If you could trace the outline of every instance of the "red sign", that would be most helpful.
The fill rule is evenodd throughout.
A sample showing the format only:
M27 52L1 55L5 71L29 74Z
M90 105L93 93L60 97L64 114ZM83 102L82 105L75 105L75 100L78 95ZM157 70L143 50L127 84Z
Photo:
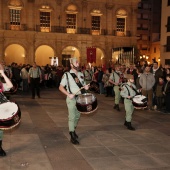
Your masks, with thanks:
M87 50L87 63L94 63L92 62L96 63L96 48L94 47L88 47Z

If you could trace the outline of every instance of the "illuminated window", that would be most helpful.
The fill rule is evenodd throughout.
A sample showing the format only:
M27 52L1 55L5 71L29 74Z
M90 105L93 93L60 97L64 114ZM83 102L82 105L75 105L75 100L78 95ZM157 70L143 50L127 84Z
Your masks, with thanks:
M77 29L77 12L78 14L77 6L73 4L69 4L67 7L65 13L66 11L66 32L69 33L74 33L72 34L76 33Z
M125 32L125 18L117 18L117 31L121 32Z
M92 16L92 31L96 31L94 30L99 31L100 29L100 16Z
M117 11L117 25L116 29L117 33L117 36L125 36L126 34L126 22L127 12L125 10L121 9Z
M10 21L10 29L13 30L20 30L21 28L21 11L23 7L23 4L21 0L17 0L13 1L15 0L11 0L9 1L8 2L9 13L10 19L9 17Z
M52 13L48 12L44 12L40 11L40 26L41 32L50 32L50 22L51 18L50 14Z
M10 24L16 26L14 25L19 26L20 24L20 10L12 9L10 9Z
M48 4L44 5L44 3L39 10L40 10L40 31L43 32L50 32L51 30L51 13L52 9Z
M101 16L103 15L99 9L93 9L91 12L91 31L92 35L100 35L101 31Z
M67 28L72 29L76 29L76 14L67 14L66 25L67 23Z

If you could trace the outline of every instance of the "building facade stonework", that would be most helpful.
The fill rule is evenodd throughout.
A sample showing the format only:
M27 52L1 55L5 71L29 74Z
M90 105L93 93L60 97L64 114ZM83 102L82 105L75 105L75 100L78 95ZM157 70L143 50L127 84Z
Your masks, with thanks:
M87 63L87 56L86 51L87 47L94 47L97 49L96 56L96 64L99 65L104 64L108 65L111 60L112 62L112 49L120 47L135 47L137 39L136 37L137 19L137 7L139 0L130 0L126 1L122 0L65 0L13 0L6 1L0 0L0 60L5 60L9 65L10 62L31 63L34 61L41 65L48 64L50 55L58 57L59 64L62 64L63 56L68 54L72 57L76 54L82 64ZM72 47L71 49L75 50L73 56L68 47Z

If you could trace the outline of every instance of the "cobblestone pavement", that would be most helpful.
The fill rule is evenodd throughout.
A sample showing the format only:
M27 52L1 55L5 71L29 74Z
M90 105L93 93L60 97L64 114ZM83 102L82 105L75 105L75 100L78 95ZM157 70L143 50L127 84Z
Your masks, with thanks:
M3 145L4 150L7 152L7 157L0 158L0 170L55 170L170 170L170 136L170 115L162 114L156 111L135 110L132 123L135 128L136 126L136 131L127 130L123 124L124 122L125 113L123 104L120 105L121 111L119 112L113 109L114 102L113 97L106 97L103 95L96 94L98 101L98 110L94 113L87 115L82 115L77 130L79 137L80 145L76 146L71 144L68 132L67 117L67 110L65 102L65 97L58 90L54 89L43 89L41 93L42 98L31 99L31 95L20 93L19 92L11 97L11 101L16 101L20 106L22 113L22 119L19 126L11 130L5 131Z

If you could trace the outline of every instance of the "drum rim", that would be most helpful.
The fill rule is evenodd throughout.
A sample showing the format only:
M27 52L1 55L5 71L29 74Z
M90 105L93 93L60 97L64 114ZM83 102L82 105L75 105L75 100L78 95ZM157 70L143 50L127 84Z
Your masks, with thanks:
M19 108L17 104L13 102L8 102L10 101L0 104L2 105L8 103L12 103L16 105L18 109L17 108L17 112L11 117L6 118L8 119L0 119L0 122L7 120L9 120L14 117L15 117L18 112L19 112Z
M21 118L16 124L7 128L8 127L5 128L4 126L0 127L0 130L10 130L17 126L21 121ZM4 128L3 129L3 127L4 127Z
M95 109L89 112L82 112L78 111L82 114L85 114L86 115L90 114L94 112L98 109L98 105Z

